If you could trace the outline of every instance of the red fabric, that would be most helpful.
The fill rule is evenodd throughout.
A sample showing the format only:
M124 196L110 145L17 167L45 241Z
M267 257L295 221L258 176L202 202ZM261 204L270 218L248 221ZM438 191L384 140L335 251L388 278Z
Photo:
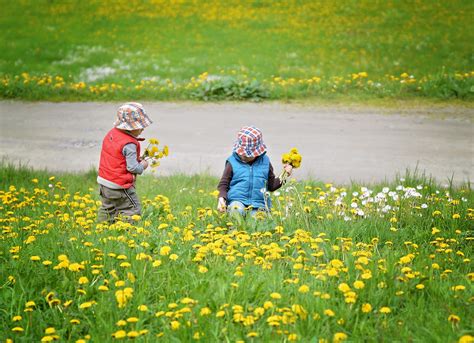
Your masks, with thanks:
M137 148L137 156L139 159L140 153L140 145L137 139L115 128L114 128L108 132L103 140L101 154L99 168L99 176L120 186L127 189L134 185L134 175L127 170L126 161L125 157L122 152L125 145L131 143L135 144Z

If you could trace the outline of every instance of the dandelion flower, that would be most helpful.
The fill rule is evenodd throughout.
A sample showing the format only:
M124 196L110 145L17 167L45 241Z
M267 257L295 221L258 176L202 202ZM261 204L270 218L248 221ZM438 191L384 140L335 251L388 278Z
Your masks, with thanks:
M134 331L131 331L127 333L127 337L132 338L136 338L140 336L139 332L132 330Z
M455 324L461 321L460 317L454 314L452 314L448 316L448 321L453 323L454 324Z
M138 310L144 312L148 311L148 307L145 305L140 305L139 307L138 305Z
M348 285L345 283L341 283L340 285L339 283L338 289L342 292L344 293L349 291L351 290L349 286L350 285Z
M339 333L335 333L333 338L333 342L335 343L342 342L348 338L348 337L345 333L337 332Z
M211 314L211 310L207 307L205 307L200 310L200 315L203 316Z
M118 339L125 338L127 334L126 331L122 330L119 330L112 334L112 336L113 338Z
M303 285L299 287L298 291L301 293L305 293L309 292L309 286L305 285Z
M325 309L327 310L323 310L325 311L323 312L326 316L331 317L335 316L335 312L330 309Z
M90 302L85 302L81 304L80 304L79 308L82 309L86 309L91 307L94 303L93 301L88 301Z
M83 276L84 277L80 277L78 282L80 283L78 284L87 284L89 281L87 277Z
M170 325L171 329L174 330L178 330L181 325L178 321L175 320L171 322Z
M169 254L171 250L172 249L168 246L164 246L160 248L160 255L164 256L169 255Z
M361 308L362 312L364 313L368 313L372 311L372 307L371 304L368 303L364 303Z
M465 335L460 337L458 343L474 343L474 337L470 335Z

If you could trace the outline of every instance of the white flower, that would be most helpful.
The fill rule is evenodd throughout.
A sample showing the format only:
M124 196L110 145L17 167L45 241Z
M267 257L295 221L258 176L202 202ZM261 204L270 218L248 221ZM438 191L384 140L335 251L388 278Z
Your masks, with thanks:
M275 191L274 194L274 195L278 197L279 195L280 197L280 192L279 191Z
M359 205L355 202L352 202L351 205L352 208L357 208L358 206Z
M385 193L378 193L375 197L374 201L375 200L377 202L382 202L386 200L386 196Z
M423 189L423 186L422 185L418 185L416 188L419 190Z
M354 197L356 197L360 194L357 192L353 192L352 195Z
M424 203L421 205L421 208L425 209L428 208L428 205Z
M382 190L382 192L386 194L387 193L389 192L389 187L384 187Z

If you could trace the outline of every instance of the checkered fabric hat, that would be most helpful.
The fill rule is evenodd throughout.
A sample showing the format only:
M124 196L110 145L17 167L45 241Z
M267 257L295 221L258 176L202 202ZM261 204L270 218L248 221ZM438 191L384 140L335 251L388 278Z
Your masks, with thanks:
M263 141L263 137L262 133L259 129L254 126L244 126L238 133L238 138L235 144L234 143L233 151L240 155L248 157L257 157L261 155L266 152L266 147Z
M126 130L132 130L143 129L150 125L152 122L148 116L142 104L133 102L132 102L121 105L117 112L117 118L114 124L115 128Z

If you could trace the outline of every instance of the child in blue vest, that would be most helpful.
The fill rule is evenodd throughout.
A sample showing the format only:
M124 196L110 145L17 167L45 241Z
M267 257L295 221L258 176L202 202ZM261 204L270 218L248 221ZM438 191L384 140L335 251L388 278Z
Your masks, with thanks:
M131 102L123 105L117 110L117 118L112 129L108 132L103 140L97 181L99 184L102 204L99 210L98 217L99 222L105 221L114 222L118 216L123 216L126 220L135 215L141 215L141 206L135 188L135 183L136 175L142 174L144 170L148 167L148 162L144 160L140 160L140 141L144 139L138 138L145 128L151 124L152 122L142 105L138 103Z
M234 145L232 154L226 161L224 172L218 186L219 195L217 208L221 212L229 211L229 213L238 213L244 215L247 209L251 209L253 215L257 211L268 211L271 207L270 199L266 195L267 191L274 191L280 188L283 183L275 174L269 158L266 154L266 147L263 141L262 132L254 126L245 126L238 133L237 141ZM283 165L286 171L290 176L292 169L291 165Z

